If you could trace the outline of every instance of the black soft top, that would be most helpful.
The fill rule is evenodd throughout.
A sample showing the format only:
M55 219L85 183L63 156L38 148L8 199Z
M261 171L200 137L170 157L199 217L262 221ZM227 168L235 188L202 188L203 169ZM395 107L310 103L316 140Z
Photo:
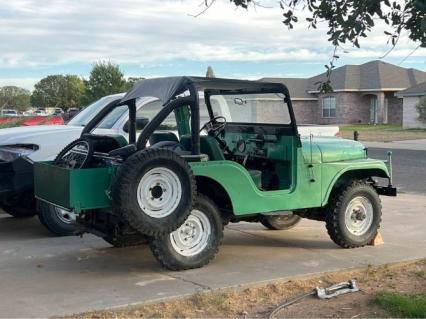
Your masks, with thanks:
M121 100L120 104L139 97L155 97L161 100L165 104L178 95L186 91L192 86L198 91L209 91L216 94L228 94L237 93L241 94L258 93L288 93L287 88L281 83L271 83L258 81L238 80L233 79L213 78L186 76L181 76L177 77L169 77L146 79L138 81L134 85Z

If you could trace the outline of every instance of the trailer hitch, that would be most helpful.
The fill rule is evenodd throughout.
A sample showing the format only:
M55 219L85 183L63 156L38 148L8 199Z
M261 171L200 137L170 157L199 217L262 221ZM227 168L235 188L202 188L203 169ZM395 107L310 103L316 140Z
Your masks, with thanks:
M337 296L343 294L360 291L359 290L359 288L355 280L349 280L349 281L336 284L333 285L326 288L320 287L316 287L315 290L316 294L319 299L329 299Z

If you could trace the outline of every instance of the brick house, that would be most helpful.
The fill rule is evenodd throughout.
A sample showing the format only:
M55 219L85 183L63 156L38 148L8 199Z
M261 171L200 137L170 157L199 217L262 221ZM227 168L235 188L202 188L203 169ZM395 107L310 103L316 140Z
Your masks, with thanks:
M395 96L401 98L403 105L403 122L402 124L404 129L415 128L426 128L426 122L419 119L419 113L417 109L417 106L420 102L422 98L426 96L426 81L402 91L396 93Z
M329 124L359 123L382 124L403 124L403 101L394 94L420 83L426 81L426 72L415 69L408 69L384 62L376 60L359 65L347 65L334 69L330 78L333 92L328 94L321 94L318 90L318 82L323 82L327 79L325 73L309 78L262 78L263 81L284 83L289 89L298 123Z

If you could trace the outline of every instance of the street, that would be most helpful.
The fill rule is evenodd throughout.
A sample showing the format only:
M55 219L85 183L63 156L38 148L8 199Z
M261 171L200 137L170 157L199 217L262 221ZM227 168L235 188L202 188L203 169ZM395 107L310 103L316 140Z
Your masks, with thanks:
M422 194L426 194L426 151L399 149L392 149L393 175L393 179L394 183L398 189L398 191ZM368 157L380 159L387 159L387 148L368 148Z
M0 213L0 314L4 317L67 315L80 312L164 299L193 293L200 290L249 285L272 280L287 279L323 272L422 258L426 255L426 234L423 229L426 222L426 184L426 151L394 150L394 181L402 192L397 198L383 197L383 219L381 231L385 245L348 250L339 248L329 239L323 223L304 220L296 228L286 231L268 231L259 224L240 223L227 225L224 242L215 260L205 268L181 272L171 272L162 269L152 256L148 246L117 249L112 247L101 239L91 235L81 237L52 237L36 218L19 220ZM369 148L370 157L385 158L387 149L383 148Z

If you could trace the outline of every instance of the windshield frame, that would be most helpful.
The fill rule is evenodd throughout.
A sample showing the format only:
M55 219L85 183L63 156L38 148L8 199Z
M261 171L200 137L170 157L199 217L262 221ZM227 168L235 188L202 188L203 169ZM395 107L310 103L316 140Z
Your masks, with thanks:
M103 97L95 101L84 108L73 117L66 125L71 126L81 127L85 127L96 115L110 103L115 100L120 99L124 94L114 94L116 95L111 95ZM84 118L84 121L81 121L80 118ZM122 117L118 117L116 123L120 118Z

